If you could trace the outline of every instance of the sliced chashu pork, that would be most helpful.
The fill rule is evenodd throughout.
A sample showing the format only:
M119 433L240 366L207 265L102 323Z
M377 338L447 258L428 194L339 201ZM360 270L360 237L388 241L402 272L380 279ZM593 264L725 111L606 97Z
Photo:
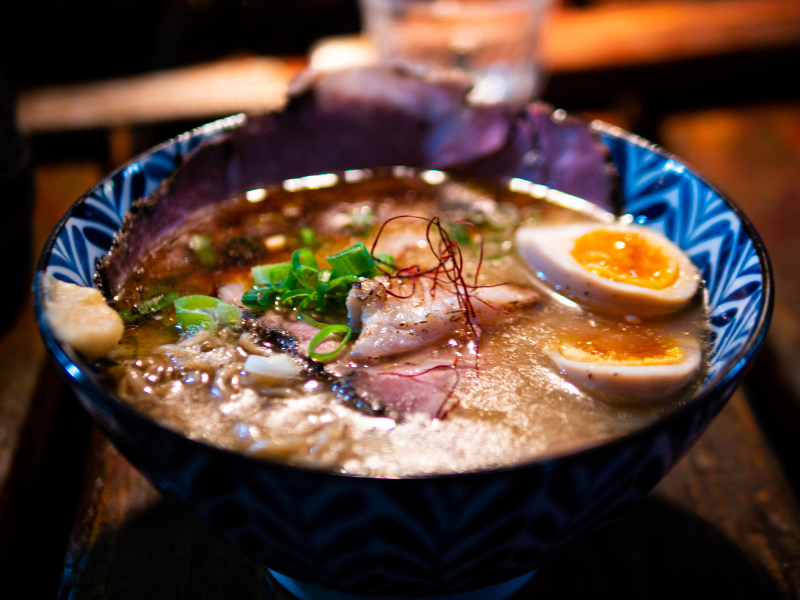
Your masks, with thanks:
M403 420L408 414L419 413L434 418L442 415L458 381L457 363L459 368L475 362L471 355L461 356L455 348L447 346L443 348L430 348L404 356L396 360L383 360L376 364L362 365L351 361L349 354L344 352L324 365L324 372L336 386L340 400L365 414L380 414ZM253 322L253 331L259 333L262 342L269 338L275 348L282 348L298 355L308 370L313 362L308 359L308 344L319 329L301 320L289 319L278 313L268 312ZM319 346L321 352L332 351L340 342L327 341ZM271 336L269 332L276 332L279 337Z
M461 344L434 346L435 343L460 334L466 322L463 308L459 305L457 295L440 284L432 295L432 280L419 277L415 284L391 282L383 280L364 280L354 286L347 299L350 326L360 334L348 353L344 352L326 364L325 369L330 375L341 380L372 407L379 406L398 419L412 413L423 413L434 419L445 414L461 373L475 366L476 357L469 348L460 348ZM470 291L478 326L491 325L536 302L540 298L534 291L504 284ZM303 321L268 312L257 320L262 327L286 332L293 340L299 353L306 356L309 342L319 330ZM332 351L340 342L327 340L317 348L321 352Z
M351 349L351 356L360 360L382 359L419 350L448 337L457 335L466 323L465 311L451 285L439 284L434 288L432 279L420 277L413 282L407 281L400 284L386 279L364 280L354 285L347 299L347 304L350 328L361 333ZM492 325L519 310L532 306L540 297L535 291L508 284L470 290L470 302L475 314L478 326Z
M370 403L381 404L393 418L403 420L408 414L421 413L431 418L442 417L450 407L448 400L452 398L461 373L475 364L475 356L470 353L462 353L449 346L428 348L390 361L384 361L379 364L355 367L346 376L347 384L361 397Z

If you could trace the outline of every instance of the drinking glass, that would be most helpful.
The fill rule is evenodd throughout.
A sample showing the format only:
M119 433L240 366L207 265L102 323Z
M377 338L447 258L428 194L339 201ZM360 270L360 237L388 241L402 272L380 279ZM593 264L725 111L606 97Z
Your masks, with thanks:
M377 49L380 62L406 65L418 69L445 73L454 71L466 74L474 86L469 98L473 103L523 105L540 94L544 76L543 68L538 54L542 22L551 4L551 0L360 0L364 27Z

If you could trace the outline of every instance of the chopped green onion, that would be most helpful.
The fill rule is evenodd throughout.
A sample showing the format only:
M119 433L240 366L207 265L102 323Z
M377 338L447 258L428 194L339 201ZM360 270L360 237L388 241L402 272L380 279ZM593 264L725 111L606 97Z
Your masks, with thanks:
M296 289L294 290L288 290L282 294L279 300L280 303L285 303L296 298L304 298L313 293L307 289Z
M328 288L329 291L335 290L337 288L342 285L347 285L348 293L351 285L360 281L359 277L352 275L346 275L341 277L338 277L330 282Z
M307 248L302 248L294 252L292 256L292 265L296 271L302 266L306 266L318 270L317 262L312 251Z
M313 252L307 248L298 249L293 254L290 262L256 266L251 269L256 286L242 295L242 303L257 313L275 305L294 310L302 319L321 328L326 326L308 314L314 312L314 317L331 309L342 311L351 287L362 278L374 276L376 271L375 262L361 241L332 256L327 257L334 268L320 270ZM394 264L392 257L384 256L386 263Z
M124 322L133 322L142 318L159 312L171 304L178 298L178 293L172 292L165 294L157 294L128 309L119 312Z
M316 292L311 292L306 296L304 297L296 307L298 314L307 308L316 308L317 300L318 300Z
M178 292L172 292L170 293L157 295L150 298L138 305L137 310L139 314L144 315L151 314L163 310L178 297Z
M292 268L297 279L304 288L308 289L316 289L319 272L316 260L312 252L307 247L294 252L292 256Z
M319 276L319 267L317 267L317 260L314 256L313 252L307 248L303 248L296 250L292 256L292 267L295 276L302 286L310 291L317 288L317 279Z
M277 291L271 290L263 290L258 296L258 305L264 307L274 305L277 299L278 295Z
M330 282L333 274L332 270L325 269L319 273L317 284L317 291L323 293L328 291L330 287Z
M201 295L191 295L179 298L173 302L175 307L180 326L185 330L202 329L210 329L215 330L220 326L235 324L241 319L243 313L240 309L213 297Z
M309 299L313 301L313 305L308 306L319 312L323 312L328 309L328 305L329 299L326 293L316 291ZM330 299L331 303L335 304L341 300L340 298L332 296Z
M473 245L472 232L473 234L472 228L469 228L462 223L449 223L446 228L447 232L451 235L453 239L459 246L466 247L472 247Z
M319 270L308 266L302 266L295 271L297 279L301 285L307 289L312 290L316 289L318 281Z
M352 211L348 214L350 223L348 223L353 234L366 237L374 223L375 217L372 208L369 206L363 206Z
M245 291L241 299L242 303L248 306L259 306L258 298L262 291L256 288L254 288L249 290Z
M266 308L274 304L277 297L277 292L269 289L257 288L253 288L253 289L245 291L241 300L244 305L258 312L265 310Z
M216 265L217 261L210 236L205 234L192 234L189 239L189 247L195 254L198 260L203 266L212 267Z
M307 227L302 227L299 231L300 240L303 246L310 248L315 248L318 244L315 233L312 229Z
M128 334L124 334L121 338L127 338L133 340L133 344L134 346L132 354L130 358L132 359L136 357L138 353L139 345L139 341L137 337Z
M288 283L291 274L292 266L291 262L278 263L265 265L252 266L251 273L255 283L260 286L269 285L276 289L281 288L284 284Z
M322 361L333 358L340 353L352 335L352 329L347 325L336 325L329 325L324 327L311 339L308 350L310 358ZM325 339L331 335L340 333L343 333L344 335L339 346L331 352L323 354L315 352L315 348L321 344Z
M379 253L375 253L375 259L389 266L396 267L396 263L395 259L391 256L387 254Z
M380 253L376 253L374 257L379 267L390 273L393 273L397 271L395 259L391 256L387 254Z
M326 324L320 322L316 320L303 311L298 311L298 315L301 319L314 326L320 328L326 327Z
M369 278L374 276L376 268L375 262L363 242L357 242L337 254L326 257L327 260L332 267L335 276L345 276L349 275Z

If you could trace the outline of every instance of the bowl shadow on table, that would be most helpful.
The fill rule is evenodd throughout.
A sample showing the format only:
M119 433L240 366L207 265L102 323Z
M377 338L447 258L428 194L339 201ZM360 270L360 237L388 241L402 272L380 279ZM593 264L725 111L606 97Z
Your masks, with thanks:
M763 568L750 562L741 550L712 525L653 495L547 564L513 599L595 598L632 599L753 598L766 599L783 597ZM93 537L90 547L72 544L66 560L59 599L81 600L101 598L158 600L176 598L286 600L294 598L270 579L266 570L208 532L172 504L162 499L126 520L122 526Z

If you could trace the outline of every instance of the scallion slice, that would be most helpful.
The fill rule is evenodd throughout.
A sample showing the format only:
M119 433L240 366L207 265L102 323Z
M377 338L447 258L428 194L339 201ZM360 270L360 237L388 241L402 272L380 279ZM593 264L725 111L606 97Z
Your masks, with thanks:
M369 278L374 276L376 269L376 264L363 242L357 242L337 254L326 257L326 259L333 268L335 278L348 275Z
M262 312L268 307L274 305L277 297L278 293L270 289L254 288L249 290L245 291L241 299L242 304L257 312Z
M374 258L382 263L392 267L396 267L396 263L395 259L391 256L387 254L380 253L376 253Z
M357 276L353 275L345 275L334 279L330 282L328 286L328 290L331 291L335 290L340 286L344 285L347 287L348 293L351 285L358 282L361 279Z
M178 297L178 293L174 292L163 294L157 294L126 310L120 311L120 315L125 323L132 322L142 318L159 312L175 301Z
M312 317L307 313L299 309L298 315L301 319L314 326L320 328L326 327L326 324L318 321Z
M302 319L320 328L326 328L325 324L316 319L333 310L341 312L345 307L346 300L352 286L363 278L375 276L376 270L375 262L363 243L359 242L334 255L327 257L333 269L320 269L313 252L306 247L295 251L290 262L256 266L251 269L256 286L243 294L242 303L255 312L260 312L271 306L294 310ZM395 263L391 257L386 256L384 263ZM340 333L345 330L336 330Z
M314 266L307 264L295 264L296 261L293 258L293 269L298 282L307 289L312 290L316 289L319 275L319 271L314 260Z
M215 253L213 247L211 237L206 234L192 234L189 239L189 247L195 254L198 260L203 266L210 267L214 267L217 262Z
M312 251L307 248L302 248L294 252L292 256L292 265L296 271L302 267L305 266L318 270L317 262Z
M330 289L330 282L333 274L332 270L324 269L319 274L317 281L317 291L323 294Z
M122 337L124 338L131 339L133 344L133 350L132 354L130 358L132 359L136 357L138 353L139 347L139 341L137 337L125 333Z
M347 325L339 324L325 326L311 339L308 350L310 358L321 361L328 360L334 357L340 353L352 335L352 329ZM336 349L331 352L323 354L317 353L314 349L319 346L328 336L341 333L345 334L340 344Z
M306 227L302 227L299 231L300 240L303 246L310 248L315 248L318 243L313 229Z
M262 291L256 288L254 288L249 290L245 291L241 299L242 303L248 306L259 306L258 298Z
M191 295L179 298L174 301L175 308L180 326L185 330L204 329L216 330L221 326L230 325L239 322L242 316L242 311L238 308L213 297L202 295Z
M392 274L397 271L396 263L395 259L391 256L387 254L380 253L376 253L374 256L378 268L383 270L388 273Z
M310 298L313 302L313 309L318 312L325 312L328 308L328 298L326 294L318 291L314 292ZM333 298L331 300L334 304L340 300L337 298Z
M280 297L279 302L283 304L295 299L304 298L313 293L307 289L296 289L294 290L288 290L282 293Z
M257 286L269 285L276 289L279 289L289 282L291 274L292 266L292 262L286 262L263 265L259 265L251 268L251 274Z

